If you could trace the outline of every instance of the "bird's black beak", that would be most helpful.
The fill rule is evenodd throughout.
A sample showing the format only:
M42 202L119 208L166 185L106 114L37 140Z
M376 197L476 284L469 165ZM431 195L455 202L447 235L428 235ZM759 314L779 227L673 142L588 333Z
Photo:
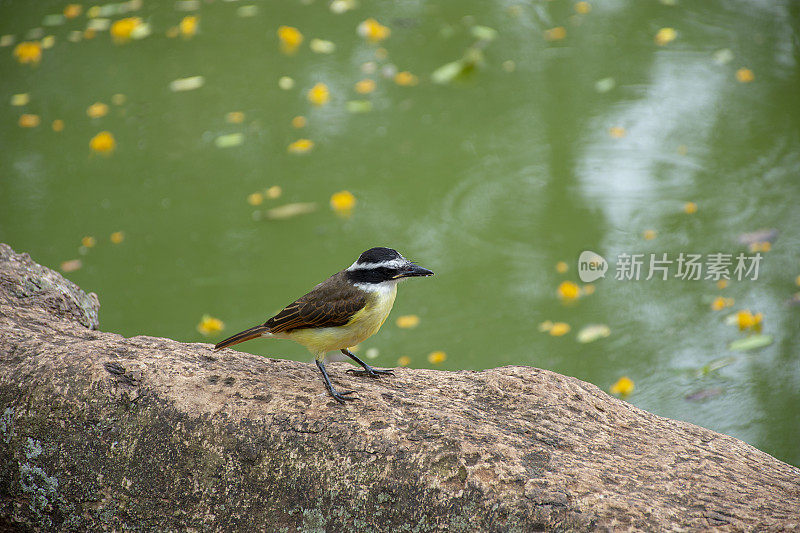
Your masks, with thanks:
M397 279L411 277L425 277L435 275L432 271L422 267L414 263L409 263L402 267L399 273L394 276L393 279Z

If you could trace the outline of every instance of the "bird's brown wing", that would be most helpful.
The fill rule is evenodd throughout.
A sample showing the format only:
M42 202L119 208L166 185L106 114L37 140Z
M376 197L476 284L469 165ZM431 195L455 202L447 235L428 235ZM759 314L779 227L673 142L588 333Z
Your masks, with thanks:
M366 294L348 282L342 271L317 286L310 292L286 307L277 314L266 321L264 326L268 327L271 333L288 332L295 329L333 327L345 325L366 303Z

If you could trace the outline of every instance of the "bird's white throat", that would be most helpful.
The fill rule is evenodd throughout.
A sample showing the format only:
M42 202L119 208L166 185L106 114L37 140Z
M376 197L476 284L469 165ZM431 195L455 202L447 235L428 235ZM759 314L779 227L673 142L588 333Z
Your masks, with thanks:
M389 294L396 290L397 284L405 278L400 278L398 279L389 280L378 283L355 283L354 286L361 290L368 292L375 292L388 295Z

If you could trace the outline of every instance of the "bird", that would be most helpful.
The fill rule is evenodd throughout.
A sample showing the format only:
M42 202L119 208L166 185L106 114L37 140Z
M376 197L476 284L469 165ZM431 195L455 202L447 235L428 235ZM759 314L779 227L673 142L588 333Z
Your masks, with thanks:
M433 276L433 272L407 259L394 249L385 247L374 247L363 252L353 264L330 277L268 319L262 324L244 330L216 344L215 351L259 337L289 339L303 345L313 354L327 391L339 404L356 398L349 396L356 391L338 391L333 387L325 367L324 358L328 352L338 350L359 364L363 370L347 370L356 375L378 378L383 375L392 375L394 371L373 368L348 350L376 333L387 319L395 301L398 283L408 278Z

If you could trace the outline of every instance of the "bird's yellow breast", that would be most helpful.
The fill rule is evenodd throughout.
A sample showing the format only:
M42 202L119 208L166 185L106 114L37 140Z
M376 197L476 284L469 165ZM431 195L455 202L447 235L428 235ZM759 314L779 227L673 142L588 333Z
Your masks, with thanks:
M317 357L321 358L328 351L339 350L357 345L378 331L389 315L396 297L397 285L393 283L384 288L368 293L366 305L354 315L345 325L336 327L300 329L285 333L286 337L303 345Z

